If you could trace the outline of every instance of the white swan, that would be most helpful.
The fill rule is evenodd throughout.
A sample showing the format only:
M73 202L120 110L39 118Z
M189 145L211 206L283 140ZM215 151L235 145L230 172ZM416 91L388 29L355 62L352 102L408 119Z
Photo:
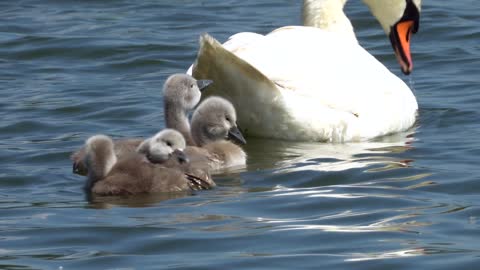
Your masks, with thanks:
M232 36L223 46L207 34L202 35L197 59L188 72L198 79L207 78L216 81L204 95L218 95L229 99L237 110L239 124L247 135L294 140L342 142L367 140L371 138L405 130L414 124L418 107L416 100L408 86L358 44L350 22L342 10L346 0L304 0L304 26L288 26L277 29L265 36L254 33L240 33ZM389 36L403 71L408 74L412 68L409 44L411 33L417 31L421 0L364 0Z

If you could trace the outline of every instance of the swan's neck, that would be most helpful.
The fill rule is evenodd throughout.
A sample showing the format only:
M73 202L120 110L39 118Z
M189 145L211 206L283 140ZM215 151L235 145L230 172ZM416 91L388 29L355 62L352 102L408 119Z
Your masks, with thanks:
M345 4L347 0L304 0L303 5L303 22L304 26L308 26L320 28L328 31L340 33L344 33L353 36L356 40L354 33L352 25L350 21L345 14L343 10Z
M189 121L187 116L187 112L184 109L180 108L179 104L175 104L171 101L165 100L164 108L165 112L165 117L166 127L174 129L180 132L184 136L187 145L196 145L193 140L191 134Z

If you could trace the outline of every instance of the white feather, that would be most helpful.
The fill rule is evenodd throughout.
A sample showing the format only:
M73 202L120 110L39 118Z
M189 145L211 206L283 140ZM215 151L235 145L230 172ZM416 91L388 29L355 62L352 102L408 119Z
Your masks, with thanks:
M237 111L240 125L250 135L280 139L341 142L348 141L361 141L387 134L406 130L414 124L418 107L416 100L408 86L358 44L356 39L342 31L327 31L319 28L299 26L288 26L277 29L265 36L253 33L240 33L231 37L223 46L210 36L205 35L201 38L199 54L193 68L194 77L212 79L214 83L205 94L223 95L233 103Z

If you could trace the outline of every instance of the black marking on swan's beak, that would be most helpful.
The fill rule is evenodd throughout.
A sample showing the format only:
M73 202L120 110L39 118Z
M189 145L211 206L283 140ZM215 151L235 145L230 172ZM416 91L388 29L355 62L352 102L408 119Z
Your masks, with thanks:
M213 81L211 80L197 80L197 85L200 91L202 91L208 87L209 85L213 83Z
M416 5L411 0L407 0L407 5L405 9L404 13L401 19L391 27L389 37L397 59L401 67L402 72L407 75L411 73L413 69L413 63L410 50L410 42L411 34L417 32L419 28L419 22L420 16L419 11Z
M229 139L243 145L247 144L246 143L246 141L244 137L241 132L237 126L233 126L233 127L229 129L228 134L228 139Z

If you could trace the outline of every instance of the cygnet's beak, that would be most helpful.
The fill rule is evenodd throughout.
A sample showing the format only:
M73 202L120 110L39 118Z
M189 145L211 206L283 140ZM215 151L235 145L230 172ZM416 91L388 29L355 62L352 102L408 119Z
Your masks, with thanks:
M184 164L189 163L189 159L188 158L184 152L178 149L176 149L172 154L178 161L180 164Z
M237 126L233 126L233 127L229 129L228 134L228 139L236 142L240 144L245 145L246 143L246 141L243 135Z
M396 24L391 27L389 37L397 59L401 67L402 72L407 75L410 74L413 69L413 63L410 50L410 41L412 33L417 33L419 26L419 19L420 15L418 9L413 3L408 3L403 16Z
M197 80L197 85L200 91L202 91L206 88L211 84L214 82L211 80Z
M72 172L76 174L80 173L79 172L79 169L75 161L73 164L73 167Z
M79 162L74 162L73 165L72 171L74 174L83 175L87 175L88 172L87 171L86 167L81 165Z

